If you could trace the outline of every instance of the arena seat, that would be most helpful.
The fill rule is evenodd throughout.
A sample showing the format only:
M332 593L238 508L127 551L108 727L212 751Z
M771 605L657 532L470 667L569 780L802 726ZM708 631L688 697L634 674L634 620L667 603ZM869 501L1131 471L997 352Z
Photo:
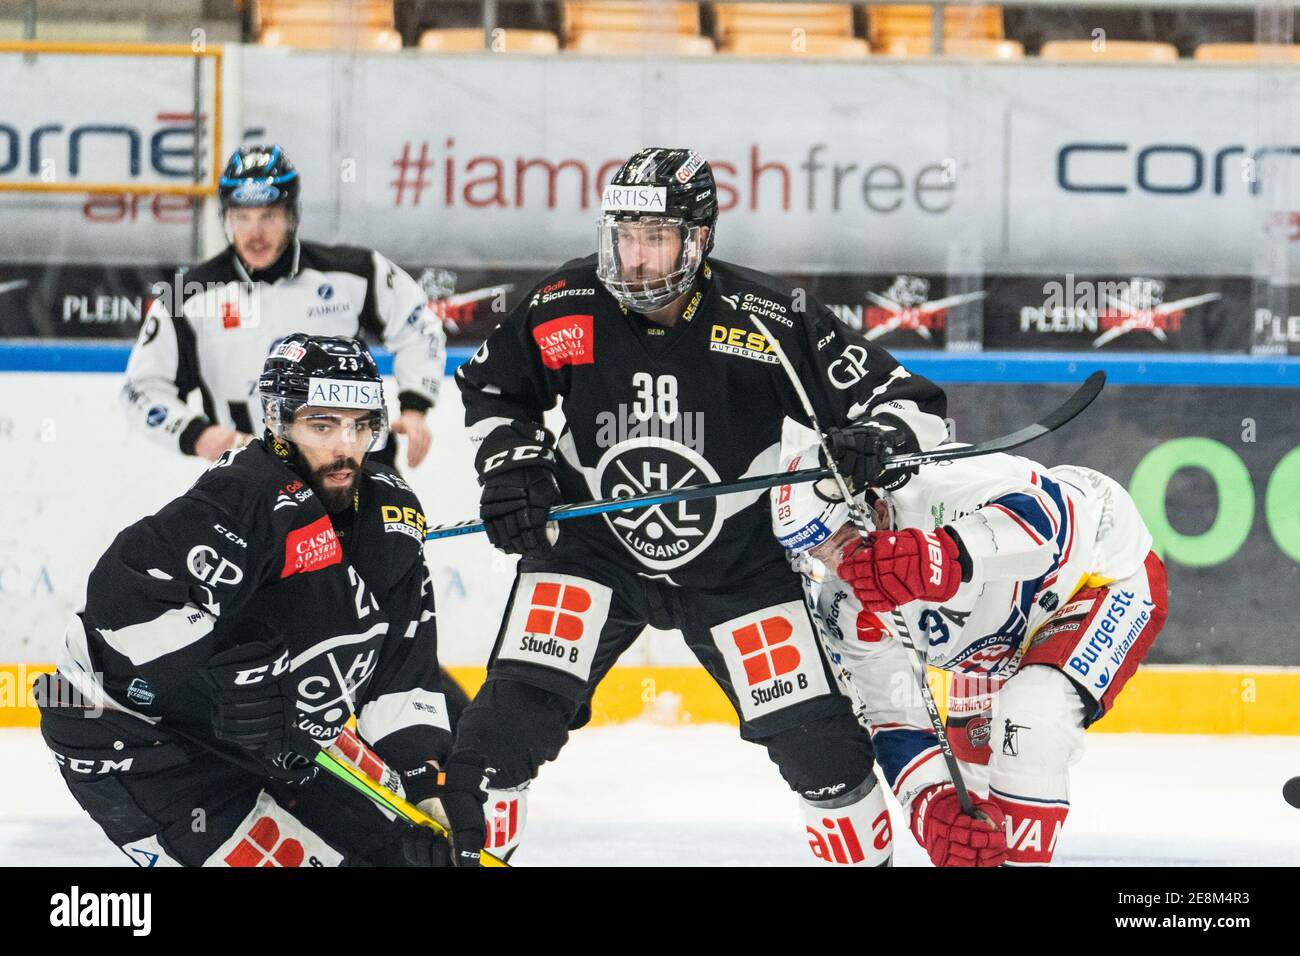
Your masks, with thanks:
M733 34L718 47L720 53L742 56L781 57L800 57L850 59L870 56L870 49L866 41L858 38L812 34L797 38L785 33L756 33L752 34Z
M1025 55L1023 44L1017 41L1000 39L952 37L943 40L943 56L970 59L997 59L1002 60L1023 59ZM932 55L930 36L899 36L886 39L880 47L873 48L873 52L887 57L922 57Z
M700 28L700 15L699 2L576 2L572 0L562 5L563 31L566 47L571 47L576 38L587 33L596 32L698 35Z
M714 53L714 42L708 37L675 33L670 33L600 30L580 33L573 37L566 46L567 52L601 55L707 56Z
M402 37L396 30L372 27L354 28L347 24L301 24L274 26L264 29L258 41L261 45L269 47L294 47L308 49L329 49L354 47L364 50L390 52L402 49Z
M1040 57L1045 60L1088 62L1173 62L1179 60L1177 48L1171 43L1117 40L1108 40L1098 49L1094 49L1094 40L1051 40L1041 46Z
M454 29L428 29L421 34L418 45L420 49L431 52L482 52L487 48L483 30L478 28L458 28ZM539 54L552 54L559 50L558 37L549 31L501 28L494 33L493 52Z
M868 37L873 50L893 56L930 55L933 26L931 5L871 5L867 7ZM1003 10L1000 6L959 4L944 8L944 39L1000 41L1004 38ZM969 52L954 55L1006 58L1023 55L1023 45L1017 55L1013 47L1001 48L979 44L969 47Z
M1196 47L1193 56L1194 60L1204 62L1293 62L1300 61L1300 45L1241 43L1205 43Z
M361 0L355 3L344 0L258 0L253 8L253 27L257 34L270 27L283 26L339 24L356 25L380 29L392 29L395 25L393 0Z
M721 48L730 44L732 37L739 35L775 35L789 38L794 31L801 30L807 37L818 36L852 38L854 34L852 7L846 3L716 3L713 8L717 39Z

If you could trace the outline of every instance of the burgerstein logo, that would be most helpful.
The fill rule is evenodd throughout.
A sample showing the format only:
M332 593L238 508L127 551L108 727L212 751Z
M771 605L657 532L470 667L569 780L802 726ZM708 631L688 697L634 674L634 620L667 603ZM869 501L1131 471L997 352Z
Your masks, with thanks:
M684 565L712 543L719 533L722 524L716 498L654 505L646 508L605 514L604 518L611 530L645 567L658 571L667 571ZM614 446L605 452L597 466L595 480L601 498L620 497L670 490L699 483L720 481L718 473L699 453L683 444L659 437L634 439Z
M540 351L543 364L549 369L556 370L566 365L594 364L593 323L594 317L590 315L568 315L542 323L533 329L532 333Z

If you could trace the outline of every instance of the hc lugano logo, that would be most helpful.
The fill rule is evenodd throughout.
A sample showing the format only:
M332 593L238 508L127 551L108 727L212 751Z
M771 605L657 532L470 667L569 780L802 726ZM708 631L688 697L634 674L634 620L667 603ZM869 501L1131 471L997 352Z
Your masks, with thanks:
M604 518L609 528L645 567L658 571L667 571L684 565L714 541L721 529L716 500L667 503L631 511L606 513ZM699 453L684 444L661 437L640 437L620 443L607 450L597 466L595 480L602 498L643 494L651 492L672 490L699 483L720 481L718 473Z

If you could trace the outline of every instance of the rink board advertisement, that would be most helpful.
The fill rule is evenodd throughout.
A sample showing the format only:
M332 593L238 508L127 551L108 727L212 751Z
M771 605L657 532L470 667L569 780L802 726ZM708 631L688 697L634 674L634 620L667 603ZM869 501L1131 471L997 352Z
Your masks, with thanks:
M1189 64L1121 69L1031 62L1000 64L829 62L771 64L742 59L657 61L652 72L638 58L427 56L414 51L352 59L292 50L230 47L224 105L227 147L240 138L283 143L303 173L305 236L377 247L396 261L483 268L539 269L589 251L602 185L626 157L649 142L689 144L712 161L722 210L718 255L768 271L827 273L1249 275L1265 249L1291 248L1298 237L1294 145L1258 133L1288 100L1260 100L1258 71ZM104 181L175 186L190 181L193 132L188 83L152 82L137 60L89 58L60 60L62 81L0 115L0 184ZM77 195L56 200L0 193L0 260L152 264L163 251L189 248L185 211L146 197L105 200L96 208ZM22 57L0 57L0 86L22 83Z
M939 350L958 343L992 350L1181 353L1246 351L1262 343L1279 354L1300 354L1300 313L1300 298L1283 289L1260 289L1247 278L1226 276L1026 275L968 277L903 272L874 274L783 273L780 277L823 304L869 340L889 348ZM43 266L0 262L0 338L136 338L150 298L183 286L185 276L170 265L124 267L57 264ZM545 270L491 269L448 270L435 263L403 263L410 275L422 280L452 345L475 347L544 278Z
M1112 384L1079 420L1025 450L1045 462L1084 464L1108 472L1132 490L1169 568L1170 619L1148 659L1155 664L1223 668L1212 675L1142 673L1140 686L1169 685L1146 702L1153 720L1173 720L1173 704L1212 715L1220 732L1240 731L1269 712L1267 706L1244 707L1239 720L1225 715L1252 702L1237 699L1240 681L1273 689L1272 708L1284 688L1293 703L1300 649L1293 626L1294 594L1300 593L1300 455L1294 426L1294 388L1150 387ZM84 598L85 580L92 566L120 529L184 492L204 464L172 454L130 431L116 404L120 375L94 372L36 373L0 373L0 453L8 464L0 473L7 518L0 530L0 663L44 665L56 657L68 618ZM482 668L513 579L514 559L498 554L480 534L428 543L425 553L437 588L440 654L452 666ZM624 684L607 691L607 713L630 716L659 707L683 719L725 719L726 709L675 633L649 631L621 660ZM436 452L408 476L432 524L475 516L478 492L455 389L449 382L445 401L432 413ZM1031 421L1066 397L1068 385L950 383L950 411L958 441L1000 435ZM1300 732L1291 704L1281 723L1264 721L1265 732ZM675 687L672 707L647 694L646 686ZM926 371L927 354L915 351L904 358L916 371ZM1211 692L1222 695L1223 707L1206 701ZM1092 369L1079 364L1078 379Z

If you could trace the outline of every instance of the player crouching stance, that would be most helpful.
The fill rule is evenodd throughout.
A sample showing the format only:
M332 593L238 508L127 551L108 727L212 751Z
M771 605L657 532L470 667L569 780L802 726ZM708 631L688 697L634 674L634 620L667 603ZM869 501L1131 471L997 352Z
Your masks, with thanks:
M1084 730L1105 715L1164 625L1167 609L1165 569L1151 549L1152 539L1126 490L1104 474L1072 465L1048 469L1024 458L998 454L922 466L909 482L886 497L867 491L877 530L864 542L851 524L842 501L825 498L830 482L779 487L772 496L775 531L800 571L828 653L860 703L860 716L872 732L878 760L909 816L910 829L937 866L1046 865L1051 859L1069 808L1068 768L1082 756ZM888 611L900 609L915 644L926 651L929 664L955 674L947 724L954 751L963 762L975 807L1005 829L1005 841L989 831L989 824L963 814L935 739ZM817 457L814 449L789 462L790 471Z
M257 384L267 428L262 439L223 455L184 495L120 533L89 576L86 606L71 619L57 673L37 686L42 732L75 799L137 865L292 866L446 864L448 845L379 811L368 799L329 777L315 783L315 753L343 736L349 718L357 716L357 734L402 778L407 799L438 815L444 805L471 822L484 797L481 764L445 763L452 739L438 667L432 584L423 558L424 520L419 502L401 478L364 458L386 438L387 424L381 380L369 352L357 340L292 334L274 349ZM347 751L356 755L358 743L348 730Z

